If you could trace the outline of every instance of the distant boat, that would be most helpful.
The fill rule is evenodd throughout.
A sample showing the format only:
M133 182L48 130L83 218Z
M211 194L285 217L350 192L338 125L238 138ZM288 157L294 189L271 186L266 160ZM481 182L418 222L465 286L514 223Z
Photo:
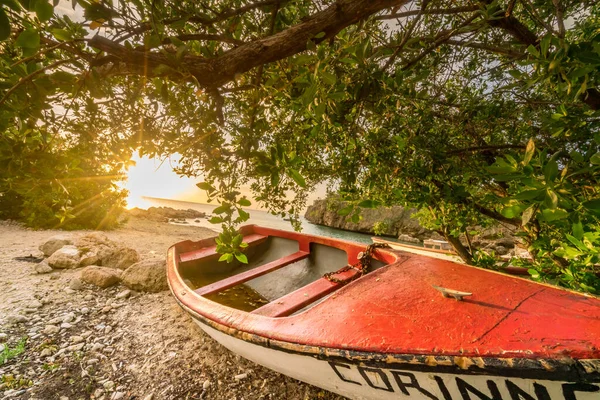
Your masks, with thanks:
M371 240L375 243L382 243L387 245L396 250L407 251L416 254L424 255L444 260L458 262L463 262L453 249L448 249L446 245L444 249L440 244L439 248L419 246L390 241L379 237L372 237ZM435 241L438 242L442 242L448 244L448 242L442 241Z
M227 348L257 363L292 377L353 399L508 400L600 400L600 300L595 298L499 273L392 249L373 248L340 240L253 226L242 227L249 264L218 262L214 238L177 243L168 250L167 272L169 285L176 300L202 329ZM370 271L363 274L359 260L365 253L373 255Z

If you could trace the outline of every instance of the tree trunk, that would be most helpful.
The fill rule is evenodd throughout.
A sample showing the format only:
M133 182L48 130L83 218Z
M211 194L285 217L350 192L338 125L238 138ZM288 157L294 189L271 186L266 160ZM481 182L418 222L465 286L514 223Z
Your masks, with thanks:
M445 230L440 232L445 238L453 247L460 258L468 265L472 265L472 255L462 243L459 238L457 238L449 234Z

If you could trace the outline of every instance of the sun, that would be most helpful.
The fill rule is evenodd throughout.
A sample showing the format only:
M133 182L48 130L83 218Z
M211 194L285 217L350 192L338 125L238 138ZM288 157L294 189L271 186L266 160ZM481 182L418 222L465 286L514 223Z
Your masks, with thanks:
M124 189L128 190L129 194L126 200L128 209L137 207L146 209L152 205L146 198L150 197L175 200L184 200L185 194L193 190L199 191L195 185L198 180L177 175L173 170L173 166L177 164L181 156L176 154L165 160L150 158L146 156L142 157L134 153L131 160L136 163L129 168L126 174L126 178L123 184Z

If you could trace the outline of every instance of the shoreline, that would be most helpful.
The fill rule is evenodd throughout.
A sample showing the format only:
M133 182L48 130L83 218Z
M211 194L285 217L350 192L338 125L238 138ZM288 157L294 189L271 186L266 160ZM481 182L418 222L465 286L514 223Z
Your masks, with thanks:
M14 257L41 256L38 246L56 234L86 234L94 231L31 230L15 222L0 221L0 345L12 350L23 340L24 349L0 366L0 397L23 399L84 399L113 400L136 398L142 400L193 398L218 399L312 399L339 400L343 398L269 370L233 354L202 332L180 308L167 290L157 293L135 293L120 285L102 289L86 284L76 290L70 289L71 282L79 276L80 269L54 270L47 274L35 274L33 262L15 261ZM197 240L215 235L213 231L205 228L151 221L130 216L119 229L101 232L112 240L137 250L142 260L164 257L168 247L181 240Z

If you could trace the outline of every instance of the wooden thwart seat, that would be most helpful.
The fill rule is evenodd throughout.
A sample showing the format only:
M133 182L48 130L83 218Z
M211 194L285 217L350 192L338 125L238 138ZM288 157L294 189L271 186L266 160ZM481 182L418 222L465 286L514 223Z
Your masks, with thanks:
M218 254L216 251L216 245L211 246L183 253L179 255L180 263L183 263L200 259L212 256L217 256ZM258 244L262 242L267 239L267 237L259 234L251 234L244 237L243 242L247 243L250 245L254 244Z
M333 282L325 278L321 278L313 282L272 302L265 305L253 311L252 314L254 314L271 317L283 317L288 316L296 312L338 289L344 285L344 283ZM355 268L332 275L333 277L343 282L346 282L354 279L360 274Z
M196 293L200 295L207 295L219 292L226 289L233 287L276 270L306 258L309 256L309 252L299 251L271 262L260 266L253 269L233 276L195 290Z

